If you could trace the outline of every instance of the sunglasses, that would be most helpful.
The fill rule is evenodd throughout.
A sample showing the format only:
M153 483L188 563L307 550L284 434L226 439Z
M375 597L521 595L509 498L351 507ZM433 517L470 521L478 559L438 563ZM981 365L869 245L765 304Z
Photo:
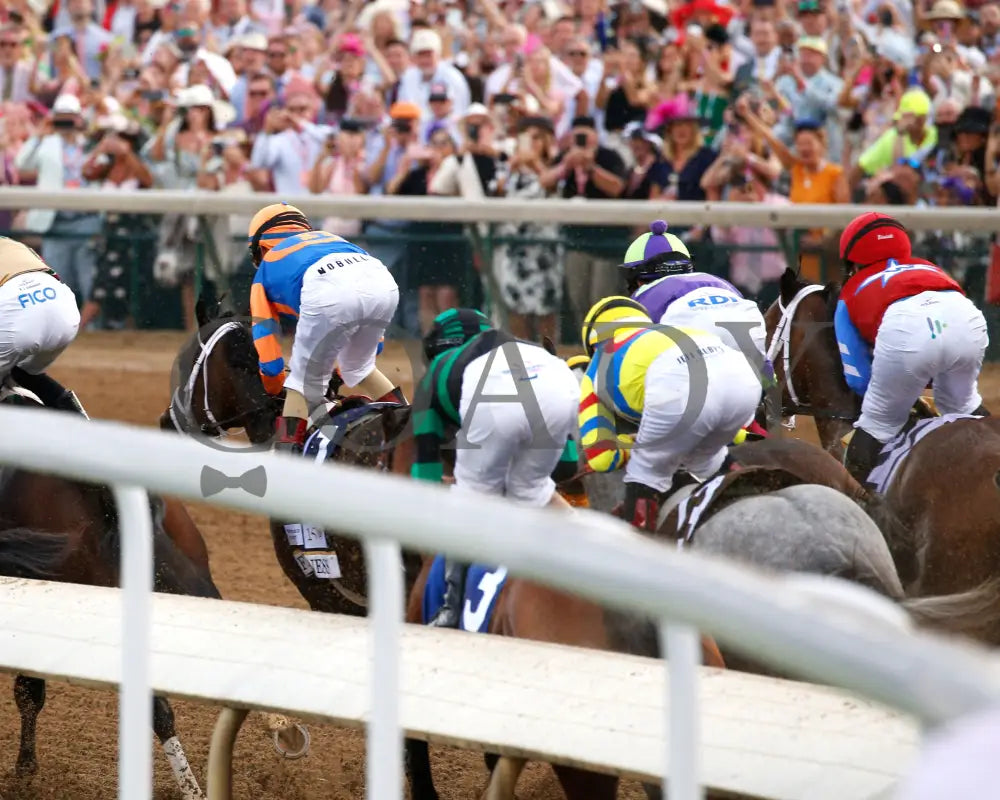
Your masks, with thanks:
M587 51L583 50L575 50L567 52L570 57L584 57L587 55Z
M11 41L0 41L0 48L16 48L21 46L21 42Z
M310 112L310 108L305 106L289 106L287 110L291 113L296 114L304 114Z
M283 51L270 51L266 54L268 58L283 58L287 57L287 53Z
M452 143L446 139L439 139L437 140L431 140L430 143L431 146L437 148L448 147Z
M257 91L250 91L247 96L254 97L265 97L270 93L266 90L261 90Z

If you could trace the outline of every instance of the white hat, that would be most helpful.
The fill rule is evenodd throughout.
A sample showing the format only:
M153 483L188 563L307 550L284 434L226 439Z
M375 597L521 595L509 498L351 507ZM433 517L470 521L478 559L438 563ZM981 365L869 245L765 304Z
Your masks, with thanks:
M97 118L95 121L95 127L101 131L113 131L117 133L122 133L129 129L129 121L121 112L115 112Z
M415 31L411 37L410 52L415 53L430 50L435 52L435 54L440 55L442 49L442 45L440 37L434 30L423 28Z
M53 114L61 114L76 115L81 114L82 110L80 102L76 96L68 94L61 94L56 99L52 108Z
M489 117L490 113L486 106L481 103L476 102L471 104L461 118L463 120L476 116L482 116Z
M178 90L176 97L176 103L178 107L185 108L203 106L212 107L215 100L215 98L210 88L203 84L199 84Z

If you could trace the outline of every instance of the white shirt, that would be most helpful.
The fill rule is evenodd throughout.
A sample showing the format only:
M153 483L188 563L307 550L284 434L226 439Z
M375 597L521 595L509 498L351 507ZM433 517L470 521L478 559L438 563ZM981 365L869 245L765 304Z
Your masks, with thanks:
M423 111L425 120L430 117L429 100L431 86L436 83L446 83L452 92L453 113L460 118L471 103L469 86L463 74L452 63L441 61L437 66L430 79L426 81L418 67L412 66L405 70L400 80L397 100L416 103Z

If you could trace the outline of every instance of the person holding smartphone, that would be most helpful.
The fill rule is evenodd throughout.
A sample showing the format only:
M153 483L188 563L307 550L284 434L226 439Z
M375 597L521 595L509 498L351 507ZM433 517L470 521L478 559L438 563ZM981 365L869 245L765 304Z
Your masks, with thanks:
M625 188L627 169L623 159L615 150L599 145L595 121L592 117L578 117L572 121L569 147L559 154L553 166L542 173L540 180L544 188L566 199L619 199ZM597 299L615 294L620 286L611 247L626 246L630 230L626 227L610 226L565 226L563 232L568 241L566 257L567 287L571 306L576 319L580 319Z

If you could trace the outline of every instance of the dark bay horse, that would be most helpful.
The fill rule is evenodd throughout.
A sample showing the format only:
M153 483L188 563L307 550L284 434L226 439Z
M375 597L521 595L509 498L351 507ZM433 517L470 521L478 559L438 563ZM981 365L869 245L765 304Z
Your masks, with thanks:
M881 525L908 595L924 596L967 591L1000 574L1000 420L992 417L949 422L922 437L902 460L883 497L870 500L877 508L873 516ZM814 336L811 342L791 335L790 349L793 374L811 401L830 408L828 398L843 396L837 387L843 381L837 342L832 334ZM824 311L832 327L832 310L823 293L828 290L799 280L789 270L782 278L782 302L787 309L790 299L812 289L800 303L797 317L820 330ZM988 625L972 634L988 644L1000 646L1000 626ZM817 420L825 446L834 451L832 437L839 437L847 425L823 428ZM930 406L918 400L910 422L933 415Z
M788 267L781 277L779 297L765 313L768 346L767 355L774 365L775 375L781 388L780 415L786 418L801 414L814 418L823 448L838 458L843 456L842 437L848 433L860 412L860 399L847 385L842 375L840 358L833 325L833 317L839 294L839 284L831 283L821 286L800 279L795 271Z
M0 470L0 575L108 587L119 586L120 535L116 504L108 486L72 481L61 477L2 466ZM181 503L149 496L153 521L154 591L212 598L221 597L210 574L204 540ZM43 679L18 675L15 680L14 693L22 724L16 775L26 777L37 772L36 723L45 701L47 684ZM185 800L203 796L177 737L173 713L166 698L155 697L153 724ZM4 404L39 405L33 398L5 391Z

